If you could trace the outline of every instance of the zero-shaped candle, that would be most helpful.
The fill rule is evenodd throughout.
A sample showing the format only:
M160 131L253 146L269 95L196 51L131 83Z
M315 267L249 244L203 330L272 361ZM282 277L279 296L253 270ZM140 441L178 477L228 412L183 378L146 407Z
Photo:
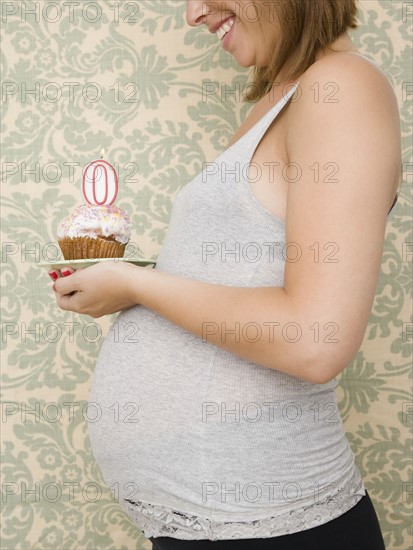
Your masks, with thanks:
M118 176L114 167L107 161L100 159L91 162L85 169L83 175L82 188L82 192L84 199L88 204L100 206L105 205L110 205L115 202L118 192Z

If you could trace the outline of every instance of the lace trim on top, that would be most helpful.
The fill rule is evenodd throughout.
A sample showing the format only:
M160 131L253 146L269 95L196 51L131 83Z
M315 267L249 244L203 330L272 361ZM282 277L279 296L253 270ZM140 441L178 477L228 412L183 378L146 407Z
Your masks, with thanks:
M356 466L354 473L348 483L338 488L330 495L323 500L276 516L254 521L238 522L219 522L203 517L185 514L156 505L125 499L123 504L128 514L139 528L143 531L146 538L153 537L169 537L186 540L205 539L211 540L257 538L269 538L303 531L326 523L342 515L356 505L365 493L365 488L359 471Z

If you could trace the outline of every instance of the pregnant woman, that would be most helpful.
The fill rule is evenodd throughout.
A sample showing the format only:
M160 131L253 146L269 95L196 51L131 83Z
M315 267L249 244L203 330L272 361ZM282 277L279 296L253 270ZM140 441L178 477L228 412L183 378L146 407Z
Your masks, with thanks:
M253 67L253 83L247 88L253 108L224 151L176 195L167 234L155 270L109 261L75 272L68 269L53 285L60 308L96 317L121 312L104 343L97 364L90 397L104 412L99 422L88 424L93 451L108 486L118 485L120 504L157 550L185 549L250 550L384 550L384 543L377 517L344 433L335 395L336 377L351 362L362 343L374 299L382 255L387 216L397 197L401 161L400 126L396 96L383 72L358 53L347 31L356 27L357 0L188 0L186 19L190 26L204 25L241 67ZM118 419L114 405L125 414Z

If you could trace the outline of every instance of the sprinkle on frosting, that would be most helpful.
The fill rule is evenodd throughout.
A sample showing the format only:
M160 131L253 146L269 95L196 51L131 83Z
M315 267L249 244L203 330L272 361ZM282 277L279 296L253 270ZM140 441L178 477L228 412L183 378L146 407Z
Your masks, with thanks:
M129 217L126 213L116 206L112 205L99 206L93 205L82 205L76 208L73 213L63 220L58 228L57 235L59 239L66 237L72 238L83 237L97 238L99 236L107 237L111 236L120 243L125 244L130 240L130 234L131 222Z

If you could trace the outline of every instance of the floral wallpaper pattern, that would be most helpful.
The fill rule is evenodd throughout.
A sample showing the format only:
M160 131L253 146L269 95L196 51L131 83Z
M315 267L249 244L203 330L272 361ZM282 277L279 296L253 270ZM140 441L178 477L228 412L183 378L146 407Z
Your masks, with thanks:
M185 0L1 1L2 146L1 178L2 222L2 392L2 549L92 549L117 550L150 549L151 545L123 512L116 498L117 487L107 487L92 454L86 428L87 419L99 418L99 411L88 406L87 400L97 354L113 318L94 320L57 309L47 272L36 264L57 257L56 225L80 200L81 169L105 148L107 160L115 164L121 181L117 204L132 214L133 233L128 253L155 259L163 242L175 193L202 169L202 164L217 157L252 106L242 102L242 90L248 80L248 70L239 67L205 28L190 28L185 22ZM376 507L388 550L412 549L412 357L411 272L412 246L412 74L411 70L413 9L410 1L365 0L360 3L360 28L351 34L361 52L380 66L392 83L398 97L403 134L403 175L398 202L389 217L379 283L364 341L353 362L342 373L337 391L346 433L367 488Z

